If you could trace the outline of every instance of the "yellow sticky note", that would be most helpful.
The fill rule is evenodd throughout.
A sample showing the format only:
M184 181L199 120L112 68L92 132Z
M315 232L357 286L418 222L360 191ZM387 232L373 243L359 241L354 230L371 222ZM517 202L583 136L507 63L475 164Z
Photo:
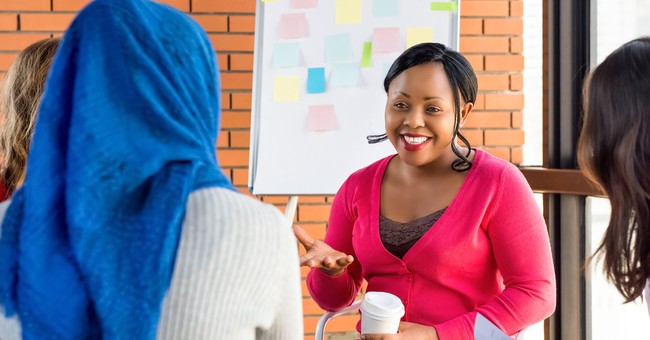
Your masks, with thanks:
M291 76L278 76L274 78L274 83L273 102L299 102L299 87L300 81L299 77Z
M278 0L260 0L263 2L275 2Z
M357 24L361 22L361 8L362 10L361 0L336 0L336 17L335 24Z
M425 42L433 42L433 28L408 28L407 30L406 49L414 45Z

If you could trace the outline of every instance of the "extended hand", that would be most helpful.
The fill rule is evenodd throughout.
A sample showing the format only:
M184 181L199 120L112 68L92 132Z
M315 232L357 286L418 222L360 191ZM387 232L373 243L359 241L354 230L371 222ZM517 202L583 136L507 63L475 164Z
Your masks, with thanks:
M418 324L406 322L400 322L399 330L399 334L362 334L359 339L366 340L394 340L398 339L419 340L437 340L439 339L435 328Z
M294 234L298 240L305 248L307 252L306 254L300 257L300 265L315 268L319 268L329 275L334 276L341 274L349 264L350 265L354 260L353 256L344 253L336 250L320 240L314 240L305 230L295 224L293 227Z

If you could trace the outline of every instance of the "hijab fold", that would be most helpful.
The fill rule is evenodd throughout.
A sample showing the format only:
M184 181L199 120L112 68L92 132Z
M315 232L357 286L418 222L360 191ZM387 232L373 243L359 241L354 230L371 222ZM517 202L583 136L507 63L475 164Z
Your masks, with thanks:
M19 313L24 339L154 339L163 299L170 284L188 196L192 191L207 187L234 188L218 165L215 149L220 117L218 70L213 50L204 31L188 16L168 6L144 0L95 0L80 12L66 32L52 66L38 116L28 163L25 185L15 194L3 223L0 241L0 303L8 314Z

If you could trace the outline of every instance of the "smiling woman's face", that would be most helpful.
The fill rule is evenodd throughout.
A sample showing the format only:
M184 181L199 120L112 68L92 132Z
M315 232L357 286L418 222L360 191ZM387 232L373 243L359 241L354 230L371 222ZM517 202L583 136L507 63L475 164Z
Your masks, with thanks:
M388 89L385 113L385 125L387 135L403 162L413 166L423 166L445 158L452 154L451 146L454 124L454 101L453 94L449 81L441 63L432 62L415 66L405 70L391 81Z

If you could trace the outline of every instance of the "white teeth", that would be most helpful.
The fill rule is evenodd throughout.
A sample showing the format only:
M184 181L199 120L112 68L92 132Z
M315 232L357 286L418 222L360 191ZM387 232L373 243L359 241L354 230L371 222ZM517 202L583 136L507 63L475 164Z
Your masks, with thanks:
M409 144L412 144L417 145L425 142L428 138L426 137L414 137L404 136L405 141Z

